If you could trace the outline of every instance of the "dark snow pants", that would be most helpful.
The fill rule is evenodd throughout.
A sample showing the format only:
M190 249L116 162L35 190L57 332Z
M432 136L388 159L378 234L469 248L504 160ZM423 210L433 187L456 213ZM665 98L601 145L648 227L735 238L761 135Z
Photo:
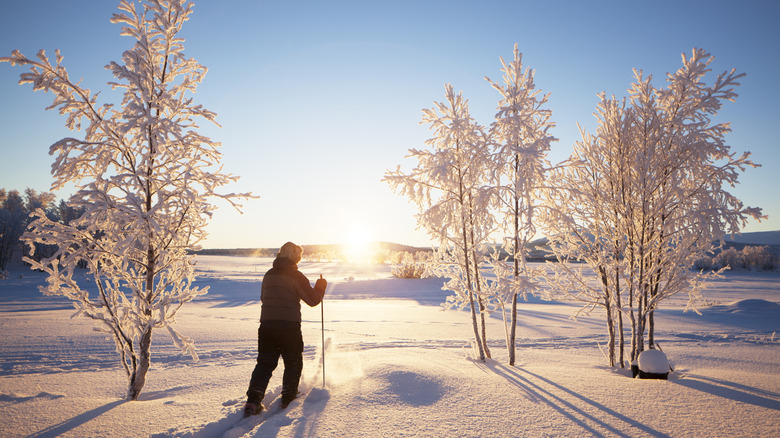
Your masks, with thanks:
M303 343L300 323L292 323L272 321L261 323L258 332L258 352L257 363L252 374L247 395L249 402L258 403L262 400L273 372L278 365L279 357L283 357L284 369L282 384L282 398L292 399L296 396L303 365Z

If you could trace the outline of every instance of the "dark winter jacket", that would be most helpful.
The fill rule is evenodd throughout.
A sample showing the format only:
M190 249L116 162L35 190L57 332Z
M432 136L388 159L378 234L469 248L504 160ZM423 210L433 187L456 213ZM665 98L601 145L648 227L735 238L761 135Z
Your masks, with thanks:
M281 321L300 324L301 320L301 299L310 306L315 306L321 302L325 291L324 280L320 282L313 288L304 274L299 271L296 264L287 257L279 257L274 260L273 267L264 276L261 288L261 323Z

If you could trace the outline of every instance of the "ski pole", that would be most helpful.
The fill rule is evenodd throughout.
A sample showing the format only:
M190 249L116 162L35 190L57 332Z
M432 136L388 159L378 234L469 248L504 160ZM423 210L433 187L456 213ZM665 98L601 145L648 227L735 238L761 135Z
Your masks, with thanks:
M321 309L321 325L322 347L322 370L323 376L322 381L323 379L323 389L325 389L325 349L324 324L324 290L323 293L323 298L320 303ZM320 274L320 280L324 277Z

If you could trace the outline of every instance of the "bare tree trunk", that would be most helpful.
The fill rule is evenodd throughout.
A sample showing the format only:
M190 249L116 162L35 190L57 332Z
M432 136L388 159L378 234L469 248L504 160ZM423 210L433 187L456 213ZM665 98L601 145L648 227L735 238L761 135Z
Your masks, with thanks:
M637 317L638 315L636 339L635 354L634 359L638 359L638 355L644 350L644 334L646 327L647 323L646 300L646 291L642 291L642 297L638 301L639 305L638 306Z
M631 351L630 358L631 362L636 361L638 353L636 352L638 324L637 319L637 315L635 315L634 304L633 305L634 297L634 290L632 286L631 288L629 298L629 307L631 326Z
M480 338L476 312L476 304L474 298L471 270L468 253L468 245L464 249L464 265L466 273L470 309L475 340L477 344L479 352L479 360L485 362L485 352L484 347ZM466 236L466 228L464 222L463 229L464 242L466 242L465 238ZM469 244L465 243L463 244L467 245Z
M650 311L648 317L648 347L650 348L654 348L654 311Z
M600 274L604 295L604 303L609 340L608 353L608 359L611 367L615 366L615 337L614 322L612 316L612 310L609 287L606 268L602 267L598 269Z
M481 336L486 358L491 358L492 357L487 343L486 334L485 307L481 296L478 296L478 300L480 308L481 326L482 330L481 331Z
M465 211L466 195L463 183L463 173L460 164L460 144L458 140L456 143L456 148L458 155L458 164L457 168L459 193L458 193L461 218L464 265L465 270L473 328L475 336L475 340L478 346L479 354L479 360L485 362L485 347L480 339L478 326L477 322L471 271L469 259L469 254L472 249L469 244L467 226L471 222L466 220Z
M620 277L620 273L617 269L615 273L615 278L614 307L614 312L616 313L617 321L617 328L619 335L619 363L621 368L625 368L623 352L624 344L622 310L621 296ZM613 325L615 324L614 317L613 319Z
M509 345L509 365L514 366L515 364L516 356L515 352L516 348L516 337L517 315L517 306L518 294L514 292L513 297L511 319L511 323Z
M612 307L609 302L610 301L607 296L606 303L606 312L607 324L609 339L609 344L608 351L610 367L615 367L615 327L614 320L612 317Z
M625 368L625 359L624 355L625 341L623 322L622 306L621 301L620 295L618 292L616 305L617 307L618 324L619 344L619 363L621 368Z
M508 346L509 352L509 365L514 367L516 358L515 354L516 344L517 308L518 293L514 292L512 302L511 324L509 344ZM518 258L519 254L519 197L515 194L514 199L515 203L514 226L514 247L513 251L514 271L514 278L516 282L519 275L519 262ZM519 173L519 159L518 155L515 155L515 174Z
M479 360L485 362L485 352L482 343L480 339L479 332L476 315L475 304L473 296L473 292L470 288L468 292L471 311L472 322L473 328L474 333L479 352Z
M474 270L474 275L477 292L477 298L480 312L481 328L481 340L487 359L492 357L487 343L486 334L486 325L485 314L486 312L484 302L482 297L480 272L477 260L476 252L475 250L472 257L475 271ZM474 249L473 238L473 229L472 232L472 249Z
M479 360L485 362L485 353L484 346L480 338L476 312L476 306L474 296L471 270L468 253L468 244L466 240L467 233L466 230L465 221L463 225L464 249L464 265L466 276L469 300L472 322L475 338L479 352Z
M139 346L139 356L137 368L135 367L130 379L130 382L128 392L128 399L135 401L137 400L145 383L145 376L149 369L150 365L152 327L148 326L143 333L140 339Z

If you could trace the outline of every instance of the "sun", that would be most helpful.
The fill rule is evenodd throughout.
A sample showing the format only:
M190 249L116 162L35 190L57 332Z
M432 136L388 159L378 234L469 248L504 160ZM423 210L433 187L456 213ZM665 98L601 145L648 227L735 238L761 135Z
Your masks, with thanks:
M350 227L346 238L346 244L344 250L346 260L352 262L364 262L369 261L369 259L372 254L372 245L373 237L369 230L364 226L358 224Z
M350 228L347 241L349 247L353 249L362 249L367 246L371 239L370 233L368 231L364 226L357 225Z

